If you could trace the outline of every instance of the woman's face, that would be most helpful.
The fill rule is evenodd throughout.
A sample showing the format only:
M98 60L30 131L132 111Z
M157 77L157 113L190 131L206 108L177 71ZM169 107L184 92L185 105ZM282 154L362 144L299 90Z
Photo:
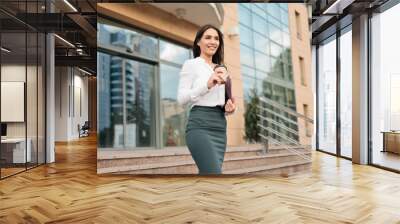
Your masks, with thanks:
M205 54L208 56L213 56L216 52L219 46L219 38L218 33L215 29L211 28L208 28L203 34L201 38L197 44L200 47L201 53Z

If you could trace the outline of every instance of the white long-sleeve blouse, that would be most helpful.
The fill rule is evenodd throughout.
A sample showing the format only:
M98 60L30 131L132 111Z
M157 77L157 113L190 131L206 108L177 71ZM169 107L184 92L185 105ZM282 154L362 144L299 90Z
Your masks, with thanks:
M180 77L179 81L177 99L179 104L183 105L189 103L192 107L196 105L213 107L214 106L223 106L225 103L225 85L216 85L208 90L207 84L208 80L213 73L213 70L210 65L206 63L204 59L200 57L195 57L197 58L186 60L184 63L180 73Z

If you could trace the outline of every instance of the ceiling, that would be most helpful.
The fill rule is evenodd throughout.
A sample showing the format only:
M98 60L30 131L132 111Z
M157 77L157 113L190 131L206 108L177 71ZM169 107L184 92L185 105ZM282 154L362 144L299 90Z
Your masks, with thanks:
M55 39L55 52L56 58L55 60L56 66L76 66L86 70L94 74L96 73L96 50L97 46L96 39L97 14L96 9L97 0L47 0L47 4L42 0L29 1L21 0L0 0L0 22L2 33L7 33L6 38L17 38L12 41L8 41L8 48L12 49L11 55L25 54L23 49L25 49L25 35L16 35L16 33L22 33L26 30L29 32L50 32L59 35ZM30 45L28 45L28 52L30 52ZM23 40L19 40L21 36ZM6 42L3 42L4 47Z
M376 12L377 9L390 0L310 0L306 2L312 5L312 13L311 26L313 41L312 39L314 45L334 34L337 30L345 27L352 23L353 18L365 13L372 12Z

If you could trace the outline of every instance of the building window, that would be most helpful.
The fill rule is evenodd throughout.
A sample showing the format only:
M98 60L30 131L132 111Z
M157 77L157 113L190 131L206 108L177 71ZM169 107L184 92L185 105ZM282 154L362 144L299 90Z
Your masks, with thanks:
M295 10L295 15L296 27L297 37L298 39L302 39L301 30L301 20L300 13L296 11Z
M371 59L372 69L370 83L371 87L370 108L371 123L370 128L372 144L372 150L371 155L373 164L379 165L400 171L400 158L399 154L400 146L399 136L400 126L400 64L396 56L397 56L400 49L397 41L400 37L400 33L395 28L397 22L400 21L400 3L387 10L372 17L371 22L371 30L373 30L371 37L372 42L371 51L372 49Z
M160 87L161 111L162 143L162 147L169 146L182 146L186 145L185 138L185 126L187 119L187 115L188 108L177 103L177 92L179 80L179 73L184 61L190 58L190 49L168 42L164 40L160 40L160 58L162 59L159 66L160 76Z
M318 127L318 146L320 150L336 154L337 143L336 140L337 127L336 122L336 95L337 97L336 88L336 35L319 44L318 53L318 89L323 90L318 93L318 120L319 118Z
M340 88L340 128L341 128L340 132L341 138L340 144L341 155L350 158L352 157L352 34L351 29L347 32L341 31L342 35L340 38L340 84L339 82Z
M190 48L177 45L164 40L160 37L152 36L141 31L130 28L101 19L99 26L99 42L98 64L104 66L98 73L99 91L99 148L106 148L135 149L139 147L152 147L181 146L185 145L184 132L187 117L186 108L177 104L177 85L179 81L179 72L185 60L192 58ZM161 132L155 127L161 127ZM144 59L152 62L143 62ZM131 53L131 57L125 55Z
M306 78L305 76L305 72L304 59L303 57L299 57L299 61L300 73L301 83L303 86L307 86Z

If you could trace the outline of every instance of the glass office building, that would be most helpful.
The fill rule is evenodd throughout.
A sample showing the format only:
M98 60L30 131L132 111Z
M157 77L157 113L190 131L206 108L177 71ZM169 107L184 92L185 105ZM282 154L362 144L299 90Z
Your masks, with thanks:
M253 89L260 96L265 97L293 110L296 110L295 88L293 76L291 48L289 28L288 4L268 4L256 3L254 4L244 3L239 5L240 52L240 56L245 104L249 104ZM282 113L272 107L266 106L271 111L265 114L265 116L285 125L293 130L297 130L297 118L288 114ZM299 140L299 136L283 129L271 123L267 123L278 133L270 135L279 140L281 135L289 137L297 141Z

